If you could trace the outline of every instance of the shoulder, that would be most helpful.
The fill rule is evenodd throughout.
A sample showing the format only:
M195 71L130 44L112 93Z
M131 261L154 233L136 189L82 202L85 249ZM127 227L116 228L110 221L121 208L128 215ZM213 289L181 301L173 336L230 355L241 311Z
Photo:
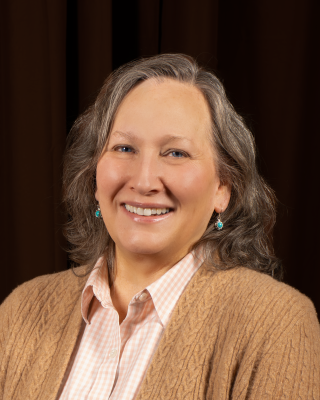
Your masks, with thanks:
M284 331L289 330L298 325L309 326L308 330L314 328L319 336L319 324L314 306L309 298L292 287L284 283L280 282L265 274L246 268L237 268L225 271L211 272L211 276L208 283L212 289L211 293L217 292L217 296L221 305L224 310L226 316L232 314L236 318L246 324L256 328L261 327L265 330L275 329ZM211 271L206 271L209 275Z
M295 305L301 308L311 309L314 310L314 307L310 299L296 289L282 282L280 282L265 274L242 267L224 271L215 272L212 276L212 281L213 283L216 279L218 284L223 284L225 291L232 292L235 297L239 300L262 304L270 304L277 301L276 308L286 307L289 303L294 307Z
M33 378L42 383L41 373L44 380L49 364L58 350L58 345L65 340L69 343L74 343L78 334L82 321L80 309L81 292L86 279L75 276L72 270L38 277L19 286L8 296L0 307L0 370L10 373L6 377L9 386L14 381L12 377L17 375L16 367L24 373L18 378L24 380L21 387L28 384L28 380ZM37 378L31 374L37 370ZM80 267L79 274L84 272ZM70 350L66 348L66 353Z
M43 307L48 307L55 308L67 303L73 304L80 295L87 278L82 277L78 277L70 270L62 272L41 276L24 283L17 287L4 301L0 307L0 315L1 319L6 318L8 321L12 316L16 321L19 317L23 318L27 314L35 314L40 311ZM83 275L85 271L85 267L76 268L77 275Z
M238 284L238 289L242 296L246 296L247 293L250 292L254 301L258 301L264 304L269 305L274 304L276 310L289 307L299 310L310 310L315 311L313 304L309 298L302 293L287 284L280 282L265 274L246 268L240 268L234 271L234 275L235 279Z

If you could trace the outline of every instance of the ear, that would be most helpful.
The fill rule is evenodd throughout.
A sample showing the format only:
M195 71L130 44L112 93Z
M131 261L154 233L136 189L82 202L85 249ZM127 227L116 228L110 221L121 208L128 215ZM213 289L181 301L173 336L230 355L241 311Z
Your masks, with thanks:
M95 199L99 202L99 197L98 190L96 187L95 195Z
M225 211L228 206L230 200L231 194L231 185L228 183L221 183L220 181L220 183L215 200L215 205L214 209L217 213L221 213Z

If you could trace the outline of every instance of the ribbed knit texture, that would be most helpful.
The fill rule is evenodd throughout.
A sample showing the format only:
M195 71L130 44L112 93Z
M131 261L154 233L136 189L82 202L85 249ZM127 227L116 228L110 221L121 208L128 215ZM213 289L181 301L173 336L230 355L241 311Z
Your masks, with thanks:
M137 400L223 399L320 399L320 329L314 308L309 299L292 288L265 275L243 268L222 272L211 272L203 265L193 278L179 300L142 384ZM5 301L0 308L0 400L55 400L81 326L80 297L86 278L75 278L71 271L37 278L18 287Z

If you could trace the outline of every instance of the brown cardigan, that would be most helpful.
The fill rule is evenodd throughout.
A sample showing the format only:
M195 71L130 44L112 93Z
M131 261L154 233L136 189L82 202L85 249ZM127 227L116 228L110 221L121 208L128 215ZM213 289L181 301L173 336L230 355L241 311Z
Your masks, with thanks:
M309 299L292 288L265 275L243 268L214 273L201 266L180 298L152 361L136 400L203 399L260 399L320 399L320 329L314 308ZM0 307L0 400L52 400L56 398L81 325L80 298L86 279L75 277L70 270L52 275L39 277L18 287Z

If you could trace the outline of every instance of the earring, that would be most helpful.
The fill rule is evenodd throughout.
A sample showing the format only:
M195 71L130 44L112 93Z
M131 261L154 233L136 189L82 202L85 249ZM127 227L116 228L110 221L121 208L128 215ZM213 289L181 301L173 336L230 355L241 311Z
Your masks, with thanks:
M222 230L223 228L223 224L220 218L220 212L217 219L217 222L215 224L216 229L218 230Z
M99 203L97 205L97 210L95 212L95 217L98 218L102 218L102 216Z

